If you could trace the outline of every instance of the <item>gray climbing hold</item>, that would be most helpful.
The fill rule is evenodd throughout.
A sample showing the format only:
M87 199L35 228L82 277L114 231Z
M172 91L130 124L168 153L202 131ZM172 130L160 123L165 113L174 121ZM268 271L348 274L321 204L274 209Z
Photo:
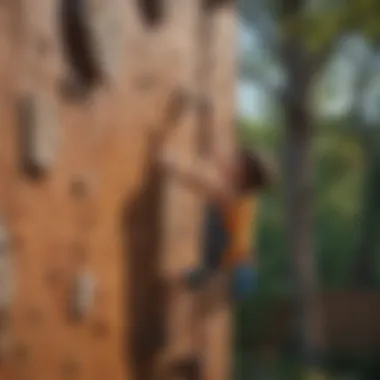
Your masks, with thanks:
M124 57L126 50L126 40L127 32L125 23L126 5L125 0L65 0L63 10L63 34L64 44L68 54L68 58L75 72L78 81L83 81L87 85L93 86L98 81L115 84L119 79L124 67Z
M59 137L59 131L60 127L55 103L46 96L37 93L23 96L19 101L18 108L19 122L20 128L19 130L21 154L21 163L24 171L32 177L36 178L46 174L54 164L54 160L58 151Z
M75 280L71 300L71 315L73 319L81 321L88 315L91 310L94 303L95 295L96 282L92 274L86 271L80 273Z
M0 219L0 312L8 312L10 308L14 292L13 273L11 251L10 243L8 233L3 221Z

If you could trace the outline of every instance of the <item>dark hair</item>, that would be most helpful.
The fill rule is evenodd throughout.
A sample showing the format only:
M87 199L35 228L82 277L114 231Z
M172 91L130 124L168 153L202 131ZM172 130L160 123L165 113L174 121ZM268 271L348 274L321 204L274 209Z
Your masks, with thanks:
M267 166L264 162L262 158L255 152L247 149L241 149L239 152L239 190L243 193L261 189L269 185L272 181L271 175Z

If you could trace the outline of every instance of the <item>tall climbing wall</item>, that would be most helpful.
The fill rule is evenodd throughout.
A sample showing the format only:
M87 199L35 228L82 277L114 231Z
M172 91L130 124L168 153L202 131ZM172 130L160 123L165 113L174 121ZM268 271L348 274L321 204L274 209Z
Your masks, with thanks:
M162 130L173 129L173 143L180 160L199 153L200 142L210 131L209 140L223 149L229 149L233 104L233 1L214 1L206 16L202 0L133 1L113 0L21 0L0 2L0 294L0 377L8 380L100 379L150 379L154 374L156 359L166 352L199 352L206 359L203 378L222 380L220 360L228 354L219 350L220 346L226 347L229 309L225 307L204 319L194 312L198 300L173 284L173 279L183 269L198 261L203 199L169 178L164 178L156 164ZM202 31L211 30L209 51L201 42Z
M173 365L184 358L197 358L200 366L198 375L203 379L229 379L231 363L231 309L228 298L228 290L225 283L214 284L200 293L192 294L177 286L175 280L199 260L200 254L202 230L202 207L205 200L198 194L169 178L164 185L164 215L165 219L161 260L165 277L169 288L169 301L166 322L169 328L164 355L168 354ZM190 47L187 51L192 58L192 66L187 66L187 72L183 70L183 80L188 82L186 88L192 99L187 115L177 127L175 137L169 144L172 152L177 152L178 162L185 161L189 162L193 158L210 162L214 160L216 155L228 158L234 148L233 128L234 122L235 57L234 46L235 6L233 1L193 1L192 6L193 12L187 12L185 17L195 16L190 23L195 29L195 43L193 33L190 37Z
M234 148L234 131L233 127L235 123L234 117L235 79L235 36L234 29L236 20L234 1L227 1L223 3L214 1L210 3L209 7L204 11L209 35L209 69L205 76L205 90L209 97L212 105L210 112L211 140L214 145L214 151L228 159ZM207 305L213 304L209 300L209 293L213 297L213 289L208 289L202 302L206 305L205 314L201 315L200 326L204 334L200 349L205 363L203 377L206 380L220 379L227 380L231 378L232 350L232 332L231 307L228 297L228 286L224 283L216 290L217 308L207 309Z

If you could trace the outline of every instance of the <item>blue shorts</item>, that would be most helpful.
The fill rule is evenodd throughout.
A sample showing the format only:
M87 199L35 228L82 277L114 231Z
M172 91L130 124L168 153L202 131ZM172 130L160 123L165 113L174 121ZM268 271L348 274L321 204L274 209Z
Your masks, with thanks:
M231 294L234 299L242 300L248 298L257 290L258 284L258 278L257 273L251 261L241 263L234 268L233 269L231 275Z

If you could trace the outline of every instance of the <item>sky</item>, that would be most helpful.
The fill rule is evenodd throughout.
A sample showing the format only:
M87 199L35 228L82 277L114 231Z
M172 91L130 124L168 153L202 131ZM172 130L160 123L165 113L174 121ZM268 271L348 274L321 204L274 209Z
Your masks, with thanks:
M264 102L263 97L259 89L255 85L254 83L250 83L246 81L239 80L237 86L236 94L237 100L237 111L238 115L243 117L251 119L255 121L259 121L264 118L263 105Z
M237 83L236 96L237 113L244 118L249 118L255 120L261 120L264 116L263 108L265 109L263 95L259 88L253 83L255 82L239 79ZM253 54L259 50L259 44L256 36L245 27L242 22L239 22L238 27L237 39L238 57L245 52L251 52Z

